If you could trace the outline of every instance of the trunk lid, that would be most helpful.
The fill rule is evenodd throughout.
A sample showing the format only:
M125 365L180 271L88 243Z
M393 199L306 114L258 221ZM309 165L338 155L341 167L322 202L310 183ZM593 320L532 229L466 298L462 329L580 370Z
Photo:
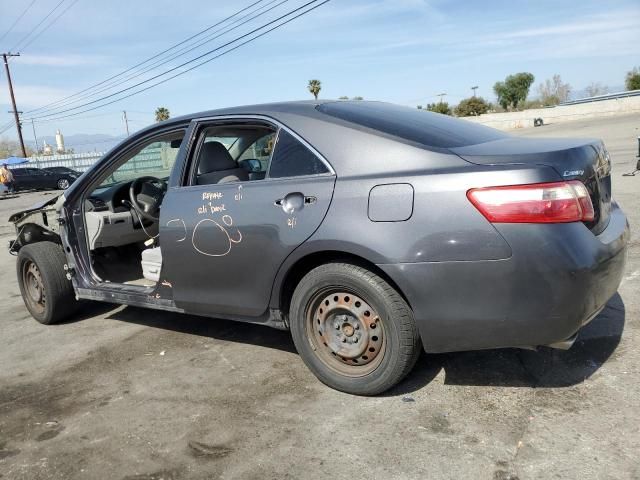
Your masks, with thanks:
M595 211L595 219L591 222L584 223L596 235L602 232L608 224L611 206L611 197L610 158L601 140L593 139L530 139L511 136L486 143L449 149L468 162L480 165L542 165L553 168L563 180L580 180L588 189Z

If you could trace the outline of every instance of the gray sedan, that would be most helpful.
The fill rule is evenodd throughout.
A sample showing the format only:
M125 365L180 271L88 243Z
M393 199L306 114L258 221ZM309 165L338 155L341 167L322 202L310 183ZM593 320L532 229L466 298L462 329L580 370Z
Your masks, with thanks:
M17 235L10 248L18 255L17 274L25 304L36 320L48 324L70 317L82 298L254 323L290 330L299 355L318 378L331 387L354 394L373 395L391 388L410 372L421 351L440 352L506 347L571 346L580 328L596 316L615 293L623 273L629 229L625 216L611 196L610 158L601 140L520 139L464 120L378 102L323 102L278 103L205 112L159 123L126 138L57 199L12 216Z

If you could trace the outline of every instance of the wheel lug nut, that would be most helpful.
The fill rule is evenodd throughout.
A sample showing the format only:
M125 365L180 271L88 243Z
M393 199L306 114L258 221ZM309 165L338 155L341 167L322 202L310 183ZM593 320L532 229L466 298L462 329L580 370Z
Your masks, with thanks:
M353 341L355 343L359 342L358 341L358 337L355 337Z
M358 324L356 324L354 328L356 329L354 330L358 330L360 329L360 325Z
M345 344L347 340L344 336L342 339L343 344L344 342Z

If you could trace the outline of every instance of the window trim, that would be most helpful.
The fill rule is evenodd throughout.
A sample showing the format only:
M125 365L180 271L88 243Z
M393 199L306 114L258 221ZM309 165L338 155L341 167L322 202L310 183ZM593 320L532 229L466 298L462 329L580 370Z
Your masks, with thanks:
M289 177L270 178L269 173L271 166L271 159L264 179L258 181L254 180L228 182L224 184L232 184L241 185L258 182L269 182L296 179L302 179L318 177L335 176L335 170L328 160L315 148L302 137L286 125L279 121L267 115L235 115L231 114L193 119L194 126L190 142L191 146L190 150L187 154L188 170L177 188L199 187L194 182L195 164L194 159L197 155L201 146L200 135L203 127L206 128L215 126L216 122L221 124L242 121L259 121L268 124L276 129L276 139L271 155L275 152L280 132L283 129L300 142L326 166L328 172L317 174L293 176Z

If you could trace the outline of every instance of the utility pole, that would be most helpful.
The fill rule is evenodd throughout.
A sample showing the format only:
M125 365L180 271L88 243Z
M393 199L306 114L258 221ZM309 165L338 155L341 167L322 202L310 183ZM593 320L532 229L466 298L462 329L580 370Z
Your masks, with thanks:
M441 93L437 95L436 96L440 97L439 102L439 103L443 103L443 102L442 98L448 94L446 93Z
M20 54L14 54L10 53L3 53L2 55L6 72L7 78L13 109L14 116L19 140L21 149L22 157L25 158L27 157L23 139L19 115L16 104L8 62L7 58L9 57L20 56Z
M34 119L32 118L31 120L34 138L35 146L36 150L36 154L38 154L39 150L39 146L38 144L36 132L35 128Z
M129 135L129 129L127 116L126 111L123 110L123 120L125 124L126 132L128 138Z
M473 96L475 99L476 95L476 90L480 87L476 86L472 86L471 88L473 91Z

